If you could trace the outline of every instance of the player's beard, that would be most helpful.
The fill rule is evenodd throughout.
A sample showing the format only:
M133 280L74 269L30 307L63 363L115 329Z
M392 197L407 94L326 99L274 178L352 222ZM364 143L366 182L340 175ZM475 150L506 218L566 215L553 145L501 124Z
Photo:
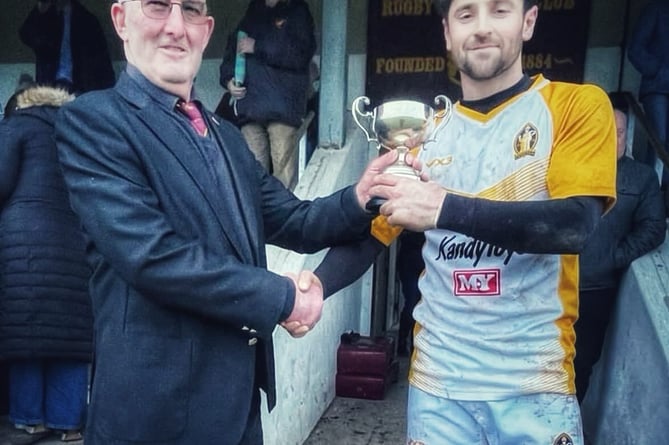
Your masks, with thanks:
M511 42L510 48L513 48L511 53L505 51L503 46L500 46L500 52L496 54L492 54L487 58L483 58L467 51L463 51L456 61L459 70L466 76L475 81L483 81L492 79L500 75L513 66L520 56L523 45L522 41Z
M459 64L459 70L465 75L473 80L480 81L489 80L495 78L506 71L513 66L518 57L520 57L520 48L511 56L513 57L505 58L503 53L495 57L488 60L473 60L466 55L462 59Z

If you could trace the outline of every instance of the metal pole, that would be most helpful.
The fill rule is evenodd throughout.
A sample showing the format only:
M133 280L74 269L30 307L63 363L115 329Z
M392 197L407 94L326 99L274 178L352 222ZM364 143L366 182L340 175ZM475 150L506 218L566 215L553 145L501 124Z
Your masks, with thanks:
M345 121L347 85L347 49L346 45L347 29L348 0L322 0L322 27L321 76L319 103L319 146L332 147L342 147L345 141Z

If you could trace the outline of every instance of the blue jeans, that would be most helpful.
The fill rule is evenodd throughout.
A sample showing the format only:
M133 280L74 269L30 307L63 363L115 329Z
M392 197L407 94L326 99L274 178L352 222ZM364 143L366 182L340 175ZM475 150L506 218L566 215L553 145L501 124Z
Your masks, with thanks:
M669 94L647 94L640 99L646 115L657 135L659 139L663 144L665 150L669 151ZM655 169L655 165L657 157L655 151L651 149L645 162ZM666 186L669 181L669 173L665 167L662 177L662 185Z
M84 422L87 400L88 374L88 364L83 362L54 359L55 360L28 360L11 363L9 371L9 420L16 425L37 425L42 424L52 429L67 430L80 429Z

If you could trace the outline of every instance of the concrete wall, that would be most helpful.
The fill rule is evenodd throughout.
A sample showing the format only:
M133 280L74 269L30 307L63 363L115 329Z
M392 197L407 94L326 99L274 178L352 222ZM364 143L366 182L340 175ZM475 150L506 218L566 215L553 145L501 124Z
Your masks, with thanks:
M668 442L666 421L669 417L669 392L666 387L669 380L669 242L665 242L663 246L634 262L623 280L617 306L608 334L601 359L595 367L588 393L583 404L584 430L595 444L637 445L642 444L663 444Z
M370 326L372 275L371 270L353 285L341 291L326 301L322 318L314 330L301 339L293 339L281 328L277 328L274 334L277 371L277 407L269 414L263 406L263 420L265 445L298 445L303 443L335 396L336 353L341 333L352 330L368 335ZM370 150L361 133L349 125L347 142L343 148L334 150L320 148L316 150L294 192L303 199L325 195L357 180L363 168L376 153L375 149ZM312 255L301 255L271 246L268 250L269 269L277 272L296 271L304 269L314 269L325 252ZM334 225L338 221L329 221Z

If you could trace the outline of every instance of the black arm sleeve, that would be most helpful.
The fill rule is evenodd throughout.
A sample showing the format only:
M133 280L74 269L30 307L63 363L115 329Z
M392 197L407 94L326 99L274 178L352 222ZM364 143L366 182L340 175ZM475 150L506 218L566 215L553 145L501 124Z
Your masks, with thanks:
M449 193L445 198L440 216L437 223L438 228L452 230L481 240L497 246L523 253L575 254L580 252L588 238L596 227L604 209L603 199L596 197L575 197L537 201L506 202L467 197Z
M385 249L385 245L380 242L370 235L370 236L361 241L337 246L331 248L314 272L319 278L323 284L324 298L328 297L357 280L361 276L364 274L373 263L379 253Z
M603 206L601 198L591 197L576 197L539 201L505 202L465 197L449 193L444 202L437 227L455 231L468 235L497 246L524 253L578 253L594 230L602 214ZM315 271L323 285L326 298L357 280L372 264L385 245L371 236L363 240L331 248Z

